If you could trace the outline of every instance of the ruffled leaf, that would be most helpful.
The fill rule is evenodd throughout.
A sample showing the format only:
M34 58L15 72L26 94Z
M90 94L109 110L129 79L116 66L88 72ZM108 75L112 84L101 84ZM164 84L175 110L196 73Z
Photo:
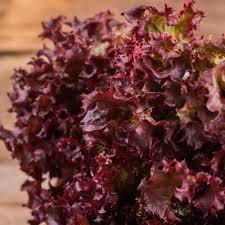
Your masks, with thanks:
M151 170L151 175L150 180L144 179L139 186L139 190L144 201L145 206L147 211L151 212L154 215L158 215L161 219L168 220L172 220L176 221L179 220L175 215L172 210L171 206L172 198L174 195L175 189L181 185L183 177L188 173L188 169L184 161L180 163L175 161L170 162L165 160L163 163L164 165L162 170L157 169L157 167L153 167Z

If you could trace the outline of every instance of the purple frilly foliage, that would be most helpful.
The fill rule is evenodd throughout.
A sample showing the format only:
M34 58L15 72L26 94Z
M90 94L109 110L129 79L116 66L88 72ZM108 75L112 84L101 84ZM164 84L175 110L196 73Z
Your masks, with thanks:
M117 22L109 11L101 13L83 21L76 19L69 21L64 17L59 17L44 23L41 38L46 39L52 43L53 47L44 46L29 62L30 69L16 69L12 77L13 89L9 94L12 106L9 111L16 114L15 128L9 131L1 126L0 135L13 157L17 159L21 169L29 178L21 188L29 194L27 206L31 209L33 218L28 222L32 225L45 224L50 225L221 225L225 219L225 52L225 37L221 36L217 41L194 35L204 14L201 10L195 9L195 1L187 1L182 11L178 13L166 5L163 11L151 6L141 6L122 13L127 22Z

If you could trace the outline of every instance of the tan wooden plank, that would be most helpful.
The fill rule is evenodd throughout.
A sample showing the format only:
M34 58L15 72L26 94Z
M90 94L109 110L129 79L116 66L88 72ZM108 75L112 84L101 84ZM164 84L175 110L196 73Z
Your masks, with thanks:
M26 178L26 177L19 169L16 162L9 164L0 164L0 181L1 179L0 186L0 204L1 206L6 205L15 205L20 206L27 201L27 195L25 192L21 192L20 189L21 184L23 183Z
M13 162L11 157L10 152L7 151L3 143L1 141L0 143L0 164L4 163L11 164Z
M40 42L37 36L41 31L40 22L47 19L52 16L63 14L71 18L75 15L82 19L103 10L109 9L116 14L118 18L121 18L120 13L128 8L142 4L153 4L162 6L164 4L169 1L163 0L128 0L124 1L116 0L59 0L11 0L6 9L4 14L2 14L0 21L1 30L0 37L0 51L27 51L36 49ZM199 0L198 5L206 12L207 18L203 24L201 33L206 34L218 34L224 32L224 26L225 16L224 12L225 4L225 0ZM184 1L174 0L168 3L177 7L181 6ZM1 1L4 9L5 0L0 0Z
M9 205L0 205L0 225L23 225L27 224L27 221L30 217L29 212L28 210L24 208L19 206Z

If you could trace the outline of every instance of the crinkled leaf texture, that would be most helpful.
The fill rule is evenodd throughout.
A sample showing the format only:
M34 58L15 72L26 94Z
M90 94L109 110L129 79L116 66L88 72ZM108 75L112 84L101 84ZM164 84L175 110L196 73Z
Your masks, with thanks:
M143 6L131 9L123 13L127 22L117 22L109 11L103 12L83 21L76 18L69 22L63 15L43 23L41 38L50 41L52 47L43 46L31 60L25 69L16 69L12 77L12 91L8 94L11 101L10 112L17 114L13 130L0 127L0 137L5 143L12 156L18 160L20 167L29 177L22 188L30 196L27 205L32 211L31 225L45 224L50 225L210 225L223 225L225 220L224 198L225 178L225 42L224 35L216 41L203 37L194 36L204 13L196 8L193 0L188 0L179 13L166 5L163 11L151 6Z
M151 172L151 177L148 181L144 179L139 186L139 189L142 194L144 201L146 202L147 210L165 220L169 219L175 221L179 220L173 212L171 203L176 187L180 186L185 175L189 173L186 163L183 161L180 163L176 161L170 161L163 160L163 169L161 170L154 166L152 167Z

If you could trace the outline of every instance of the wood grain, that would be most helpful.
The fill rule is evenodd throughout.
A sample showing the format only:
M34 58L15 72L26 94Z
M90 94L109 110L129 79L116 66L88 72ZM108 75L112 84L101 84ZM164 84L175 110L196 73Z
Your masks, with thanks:
M178 8L183 4L183 0L103 0L0 0L0 104L0 121L7 127L12 127L14 116L8 113L9 102L6 94L10 87L10 78L13 68L18 67L25 64L33 53L41 44L37 36L41 31L41 21L46 20L51 17L63 14L70 18L76 15L80 18L88 17L100 11L109 9L116 14L117 19L122 19L120 13L128 8L143 4L152 4L162 6L167 2L172 5ZM25 177L19 170L16 162L11 160L9 154L5 149L4 145L0 142L0 176L1 180L0 185L0 225L24 225L29 218L29 214L28 210L21 207L22 203L26 202L26 194L20 192L20 187ZM224 22L225 24L225 0L198 0L198 4L206 13L207 17L203 22L200 34L210 35L208 34L218 35L225 31Z
M121 19L120 13L130 7L146 3L151 4L163 5L167 1L163 0L145 1L147 0L126 0L124 1L118 0L44 0L0 0L2 6L0 24L1 28L0 37L0 51L3 52L28 52L36 49L40 43L37 37L41 30L40 22L47 19L51 16L55 16L61 14L67 15L70 18L75 15L80 18L84 18L92 15L100 11L108 9L115 13L116 16ZM218 34L224 30L225 14L224 16L225 0L199 0L198 5L207 13L207 18L203 23L201 33L206 34L212 33L213 34ZM170 3L177 8L182 5L182 0L174 0Z

